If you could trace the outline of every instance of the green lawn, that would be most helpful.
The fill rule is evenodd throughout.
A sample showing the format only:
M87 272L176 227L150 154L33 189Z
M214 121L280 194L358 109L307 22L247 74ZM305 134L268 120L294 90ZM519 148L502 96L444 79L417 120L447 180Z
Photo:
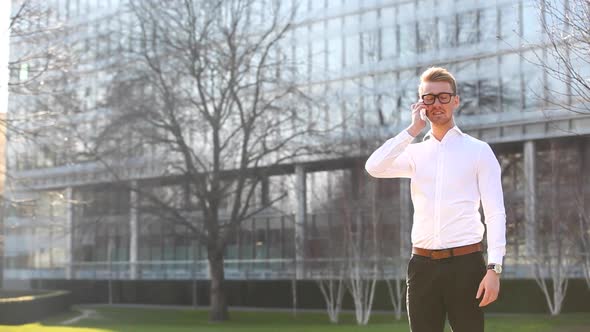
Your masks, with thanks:
M235 311L231 313L231 321L223 323L208 323L206 311L182 309L125 308L113 307L89 307L78 307L72 312L51 318L39 323L16 326L0 326L0 331L13 332L28 331L51 332L55 331L72 332L105 332L109 331L136 332L165 332L189 331L210 332L257 332L261 331L304 332L312 331L327 332L348 332L357 331L380 332L405 332L409 330L407 320L395 321L392 315L374 314L369 325L363 328L354 324L352 314L348 313L343 315L343 323L336 325L329 324L325 313L299 313L296 318L287 312L255 312ZM545 315L486 315L486 331L495 332L518 332L523 331L546 332L590 332L590 313L582 314L564 314L555 318ZM80 315L82 309L91 309L89 318L82 319L70 325L65 325L61 323Z

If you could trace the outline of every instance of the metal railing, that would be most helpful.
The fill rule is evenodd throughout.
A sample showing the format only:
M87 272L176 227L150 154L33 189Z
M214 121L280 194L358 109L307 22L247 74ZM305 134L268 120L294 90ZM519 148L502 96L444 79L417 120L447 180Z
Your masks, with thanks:
M363 278L391 279L405 278L407 260L382 258L378 259L361 259L354 261L344 259L309 259L298 261L291 259L228 259L224 261L225 278L229 280L269 280L345 278L351 268L355 268ZM206 280L210 278L208 260L182 261L140 261L135 263L127 262L92 262L74 263L67 266L48 268L5 268L4 273L5 279L69 279L120 280ZM511 279L534 278L533 265L525 261L515 263L505 262L503 277ZM569 278L584 278L583 265L577 264L568 269Z

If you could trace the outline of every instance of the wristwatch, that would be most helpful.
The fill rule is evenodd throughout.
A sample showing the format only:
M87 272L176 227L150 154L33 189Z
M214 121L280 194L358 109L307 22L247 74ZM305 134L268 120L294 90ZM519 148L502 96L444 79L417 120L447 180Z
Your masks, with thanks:
M501 264L497 264L491 263L493 264L488 264L487 267L488 270L493 270L495 273L500 274L502 273L502 266Z

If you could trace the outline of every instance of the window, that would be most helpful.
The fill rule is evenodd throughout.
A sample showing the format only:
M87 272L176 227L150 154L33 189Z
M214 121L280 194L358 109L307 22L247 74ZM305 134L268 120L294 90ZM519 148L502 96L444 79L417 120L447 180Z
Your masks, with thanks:
M520 19L518 3L506 3L500 10L500 24L499 28L500 32L500 36L503 42L507 43L512 46L518 46L518 36L520 33L519 23Z
M252 1L248 7L247 6L245 18L247 28L255 27L259 25L261 18L261 9L260 2L256 1ZM302 6L299 6L298 11L296 12L301 13L303 10Z
M112 34L113 29L111 29L112 26L115 22L115 20L107 18L103 21L101 34L102 34L101 38L103 39L103 50L100 51L105 55L111 55L112 49L111 41L113 32Z
M27 63L22 63L20 67L19 75L19 79L21 82L24 81L28 80L29 66Z
M360 61L360 34L355 34L345 37L345 63L346 67L350 67L358 65Z
M58 22L62 21L66 16L66 5L65 1L56 0L53 9L54 7L56 17Z
M534 110L538 108L538 106L542 104L544 99L544 82L542 68L536 63L540 60L536 59L535 51L529 51L523 54L524 59L522 59L523 86L524 88L523 94L524 100L524 105L525 109Z
M343 0L343 1L345 5L350 7L352 6L356 6L361 3L361 0Z
M543 0L545 25L550 29L558 33L560 32L564 32L564 29L567 29L564 24L564 20L560 18L565 11L566 6L568 5L568 1L558 0Z
M456 111L457 115L469 115L477 113L478 110L477 105L477 90L478 80L463 80L458 86L458 92L461 97L461 103L459 107Z
M379 115L380 119L382 118L385 125L394 125L398 123L399 114L399 110L397 107L397 93L395 89L396 83L398 85L397 74L393 72L388 72L376 76L377 83L376 92L378 94L376 103L380 109Z
M342 38L334 38L329 40L328 39L327 54L327 65L329 73L338 73L342 66L342 55L343 51L342 46Z
M324 8L326 4L324 0L313 0L309 1L309 8L312 13L314 13Z
M497 27L497 9L494 7L490 8L485 8L479 11L479 32L480 42L488 43L495 42L498 34Z
M473 44L479 42L478 29L478 16L476 11L471 11L463 13L457 15L457 37L458 45Z
M537 43L541 41L542 33L542 24L539 17L539 10L541 9L536 8L537 4L529 2L525 3L527 4L523 4L522 15L522 27L523 39L525 43Z
M378 15L378 11L376 10L372 10L367 12L366 12L361 15L361 26L364 28L368 28L372 29L372 28L376 27L379 18Z
M398 36L399 40L398 44L399 46L400 57L407 59L413 57L416 52L416 22L410 22L399 25L399 32Z
M321 39L322 40L317 40L311 43L310 55L311 61L310 65L311 69L312 80L322 79L321 78L326 69L326 61L325 40Z
M342 5L342 0L326 0L326 4L327 8L336 8Z
M547 56L547 60L548 66L553 69L547 71L547 97L550 104L557 103L568 102L568 92L567 83L568 79L564 70L562 62L557 62L555 57L549 53Z
M20 67L18 66L11 66L9 67L10 73L10 80L12 84L12 82L16 82L19 80L20 72Z
M407 70L400 72L399 76L398 85L399 90L398 93L397 108L399 109L401 121L403 122L410 121L411 115L410 109L410 105L418 100L418 85L419 81L416 74L415 70Z
M342 19L340 18L334 18L336 19L331 19L326 21L326 29L328 34L333 35L340 35L342 27Z
M311 42L310 47L311 72L313 79L317 79L319 75L325 72L326 68L326 45L326 41L324 38L326 30L325 26L325 22L320 22L318 23L312 24L309 28L310 33L309 34Z
M173 234L167 234L167 235L163 237L163 260L174 260L175 249L174 236Z
M436 23L435 19L422 19L418 24L418 47L417 51L420 53L426 53L436 49L437 45L437 34Z
M91 37L94 44L94 52L95 60L99 61L101 58L101 52L103 52L104 51L102 38L101 36L102 32L100 28L100 22L96 22L93 29L93 34Z
M456 16L446 16L444 17L440 17L438 20L439 47L442 49L453 47L457 45L456 38Z
M70 0L69 2L69 6L68 11L70 16L74 16L75 17L79 15L79 1L81 0Z
M381 8L381 16L380 18L381 22L381 26L386 27L395 27L396 21L396 8L394 7L389 7L385 8Z
M364 32L361 35L361 63L365 64L369 63L373 63L379 60L381 57L380 53L379 36L378 30L374 30L370 31Z
M295 51L295 66L296 75L300 77L304 80L309 80L309 74L307 70L309 61L308 56L308 43L302 43L294 47Z
M477 90L478 92L478 107L481 113L493 113L499 111L499 92L498 69L498 57L483 58L479 61L478 72Z
M344 17L343 26L344 24L344 31L352 33L358 31L360 24L359 15L349 15Z
M400 19L404 18L407 20L414 20L415 16L414 6L414 2L412 1L413 2L408 2L400 4L398 8L399 15Z
M502 109L503 112L511 112L520 110L520 92L521 88L520 71L520 60L519 55L514 53L501 56L500 69L501 87Z
M398 53L397 42L397 32L395 27L386 27L381 30L381 50L383 59L390 59L396 57Z
M359 94L359 88L360 82L357 80L349 80L345 82L346 88L345 92L345 96L346 116L349 124L353 128L357 128L359 125L360 116L361 112L361 108Z
M363 101L364 117L364 121L365 127L369 127L382 126L386 124L382 106L383 96L380 94L372 93L367 95L366 93Z

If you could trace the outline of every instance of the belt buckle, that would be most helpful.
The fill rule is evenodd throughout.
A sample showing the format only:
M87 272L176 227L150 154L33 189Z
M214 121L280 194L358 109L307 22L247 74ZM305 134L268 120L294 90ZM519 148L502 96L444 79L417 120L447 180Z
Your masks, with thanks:
M449 249L442 249L438 250L433 250L431 253L431 258L434 259L440 259L447 258L452 256L452 254Z

